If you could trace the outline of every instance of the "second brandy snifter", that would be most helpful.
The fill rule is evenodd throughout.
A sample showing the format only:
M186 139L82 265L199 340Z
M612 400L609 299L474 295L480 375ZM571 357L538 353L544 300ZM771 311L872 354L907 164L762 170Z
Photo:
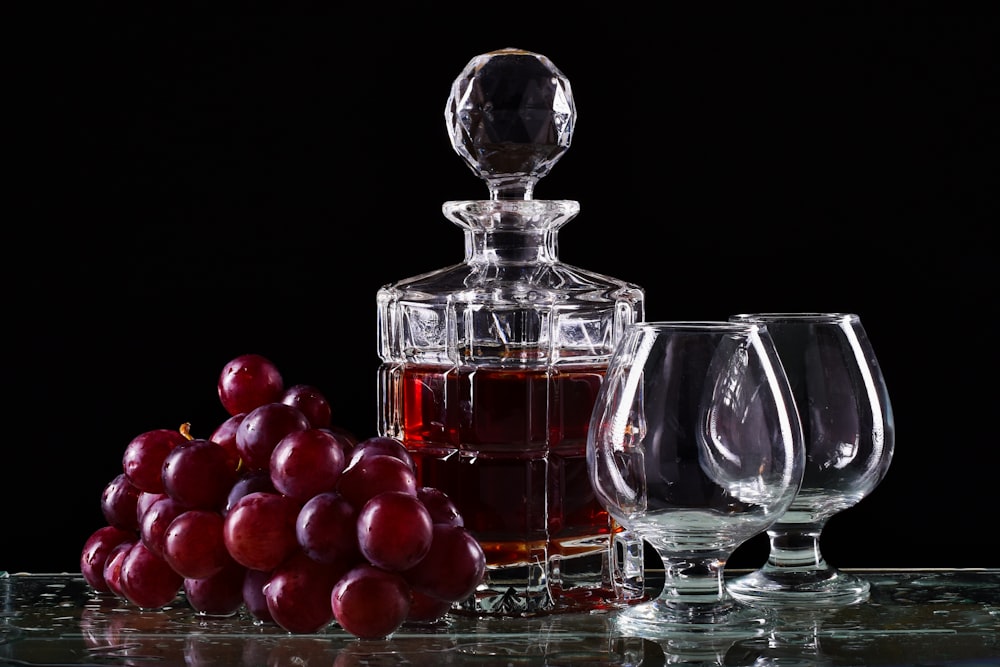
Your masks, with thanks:
M769 613L737 601L728 594L723 574L725 563L738 545L772 525L791 504L801 481L804 458L802 431L789 384L766 327L752 322L648 322L629 325L612 357L594 407L588 436L587 463L597 498L619 523L638 534L656 550L664 564L665 583L658 598L619 610L615 620L624 635L670 641L680 636L693 637L695 642L751 636L766 629Z
M758 604L809 607L843 606L862 602L869 597L869 584L860 578L841 571L826 562L820 549L820 537L828 518L858 503L880 483L888 471L894 448L894 419L883 375L859 316L853 313L757 313L731 316L732 321L764 324L771 334L792 387L805 436L806 462L802 487L791 506L769 530L770 552L766 564L756 571L729 581L729 589L735 597Z

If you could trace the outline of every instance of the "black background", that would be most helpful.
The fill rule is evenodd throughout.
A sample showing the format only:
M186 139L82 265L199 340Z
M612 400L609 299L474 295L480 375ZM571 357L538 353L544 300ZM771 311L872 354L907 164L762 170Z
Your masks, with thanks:
M535 198L578 200L582 211L559 235L561 260L645 286L648 319L717 319L749 310L844 310L860 314L886 377L896 418L896 453L888 476L869 498L830 520L823 542L828 561L844 567L1000 566L992 522L1000 447L996 427L996 267L992 228L998 217L996 23L990 15L929 13L905 4L894 10L648 12L616 3L612 9L559 6L549 12L521 3L481 12L377 8L244 12L122 10L106 4L32 19L22 26L26 44L12 63L26 84L6 99L25 116L7 127L16 144L6 242L7 402L3 470L0 569L37 572L76 571L83 540L103 523L99 495L120 470L125 444L141 431L189 423L204 438L225 418L214 385L225 362L243 352L263 353L279 365L287 383L314 383L332 399L335 422L362 437L376 434L375 292L383 284L461 261L463 234L439 213L444 200L487 198L486 188L450 147L442 114L451 83L472 56L509 45L546 54L571 80L579 114L572 147L536 189ZM765 552L756 538L739 550L730 565L757 565Z

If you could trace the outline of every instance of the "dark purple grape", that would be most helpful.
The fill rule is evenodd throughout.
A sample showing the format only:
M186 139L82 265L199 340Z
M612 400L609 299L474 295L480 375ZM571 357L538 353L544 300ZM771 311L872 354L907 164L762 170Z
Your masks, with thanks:
M218 572L206 578L194 579L185 579L183 583L186 598L191 607L201 614L208 616L230 616L238 612L243 604L243 585L247 569L234 561L229 560L228 564Z
M296 407L305 415L313 428L330 428L332 421L332 411L330 403L323 393L314 386L303 384L297 384L286 389L280 398L280 402Z
M249 470L269 470L272 452L280 440L290 433L309 429L310 425L306 416L295 407L278 402L273 402L259 406L246 415L237 428L236 443L244 465Z
M213 510L193 509L179 514L169 525L164 535L163 550L163 557L178 574L187 579L201 579L213 576L232 562L223 537L223 518L219 512Z
M227 550L236 561L248 568L265 571L271 571L298 549L295 525L301 506L300 502L278 493L254 492L242 497L231 509L224 519L223 534Z
M225 364L218 379L217 390L222 405L230 415L249 412L258 407L267 403L278 401L284 390L283 379L276 365L268 359L258 354L244 354L233 359Z
M239 499L248 494L253 492L262 491L277 493L271 480L269 472L265 471L250 471L242 475L233 485L228 495L226 505L223 512L223 515L227 514Z
M165 492L179 502L192 509L223 510L227 497L233 485L238 480L238 473L230 456L223 447L211 441L198 439L174 448L167 456L163 464L162 474Z
M154 429L140 434L131 440L125 449L123 457L123 469L125 474L133 484L141 491L156 493L163 493L162 469L164 460L172 449L187 442L187 438L179 431L166 429Z
M413 589L439 599L455 602L464 600L473 594L485 575L486 567L485 556L481 546L468 530L460 526L444 524L434 524L431 546L425 558L403 574Z
M175 518L188 509L188 508L173 498L167 495L151 504L144 514L140 527L140 536L143 543L157 556L163 557L164 549L165 535L169 526Z
M388 437L377 436L368 438L359 442L353 447L347 465L353 465L359 459L363 457L380 454L393 456L405 462L409 467L414 468L414 462L412 456L401 441Z
M353 568L334 585L331 595L331 605L335 620L344 630L361 639L379 639L388 637L400 627L408 615L411 602L411 593L409 585L399 573L387 571L366 563Z
M464 526L464 519L456 505L444 491L434 487L421 487L417 492L417 496L423 503L430 513L434 523L443 523L453 525Z
M143 609L159 609L173 601L181 591L184 577L174 571L166 561L155 554L140 541L130 548L121 565L121 587L125 598L133 604Z
M246 413L239 413L236 415L231 416L217 426L208 439L224 448L229 453L231 458L234 462L234 468L238 469L241 458L238 447L236 443L236 433L240 423L246 415Z
M126 599L124 591L122 587L121 576L122 565L125 559L132 548L139 540L134 537L119 544L113 548L109 554L104 566L103 575L108 588L115 596L121 599Z
M137 531L139 527L137 512L137 504L140 490L134 486L124 473L120 473L107 484L102 492L101 507L104 516L108 524L124 530Z
M80 569L85 580L95 591L102 592L110 591L104 576L104 567L109 555L115 547L124 542L137 540L136 531L126 530L112 526L103 526L92 533L85 542L80 557ZM351 527L353 532L353 521Z
M308 500L300 510L296 523L296 533L298 542L303 551L312 559L322 563L353 563L361 560L357 539L357 510L336 492L320 493Z
M141 529L144 515L151 505L162 498L169 497L166 493L162 493L141 492L138 497L136 510L137 512L137 519Z
M275 488L280 492L304 502L317 494L334 490L340 475L345 466L346 457L343 445L337 437L328 431L314 428L295 431L282 438L273 450L270 463L270 477Z
M247 610L255 619L261 622L270 623L274 622L267 605L264 589L271 577L271 572L252 569L246 569L242 590L243 600Z
M416 475L413 469L403 461L393 456L382 454L361 457L353 464L344 469L340 476L336 490L359 510L372 497L385 491L402 491L416 497L417 489Z
M344 571L315 561L300 551L295 553L276 568L264 589L264 594L270 614L274 622L289 632L300 633L315 633L334 621L330 596L334 585Z
M370 563L383 569L395 571L407 570L417 564L430 551L434 525L429 512L417 497L405 492L391 491L375 495L365 504L358 514L357 527L358 546L361 552Z
M411 588L411 602L409 612L405 622L408 624L427 624L439 620L449 612L452 606L451 602L429 596L417 590Z

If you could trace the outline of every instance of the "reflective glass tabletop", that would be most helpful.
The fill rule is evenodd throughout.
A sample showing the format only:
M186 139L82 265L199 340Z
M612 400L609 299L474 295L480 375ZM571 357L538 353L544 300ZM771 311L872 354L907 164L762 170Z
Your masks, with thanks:
M142 611L126 606L109 594L94 594L79 574L0 574L0 665L335 665L609 665L701 664L706 665L951 665L965 667L1000 664L1000 569L933 570L851 570L872 582L872 598L861 605L818 611L779 611L772 625L757 636L723 641L679 641L621 636L613 625L614 612L510 618L450 616L431 626L402 628L388 640L359 640L333 626L317 634L295 635L240 614L224 618L199 617L181 597L164 610ZM655 571L647 580L655 588Z

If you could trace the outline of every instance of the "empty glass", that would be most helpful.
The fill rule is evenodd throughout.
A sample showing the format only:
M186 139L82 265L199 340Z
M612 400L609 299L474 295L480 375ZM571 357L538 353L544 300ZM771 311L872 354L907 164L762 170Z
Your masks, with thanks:
M695 633L699 641L729 636L745 637L766 629L768 614L729 596L722 573L727 560L738 545L769 527L790 506L801 480L804 455L802 433L791 391L766 327L750 322L648 322L629 325L612 356L594 408L588 434L587 454L588 472L599 501L619 523L644 538L663 559L665 584L658 598L624 608L614 620L625 635L664 640Z
M734 315L732 321L763 324L771 334L792 387L805 438L806 462L801 490L786 513L767 531L771 545L767 563L755 572L729 581L730 591L740 599L757 603L810 607L849 605L864 601L869 597L869 583L833 567L826 562L820 550L821 531L830 517L858 503L880 483L889 468L894 446L894 421L884 379L859 316L851 313L757 313Z

